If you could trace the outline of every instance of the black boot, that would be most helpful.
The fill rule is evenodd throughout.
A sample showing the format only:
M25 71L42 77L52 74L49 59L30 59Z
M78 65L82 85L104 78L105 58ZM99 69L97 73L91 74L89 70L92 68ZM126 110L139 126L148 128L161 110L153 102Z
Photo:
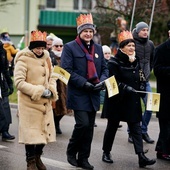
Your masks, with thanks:
M15 138L15 136L11 135L6 131L4 132L2 132L2 139L3 141L14 140Z
M150 159L145 156L144 153L140 153L138 154L139 160L139 167L143 168L144 167L148 165L152 165L156 163L156 160L154 159Z
M94 168L94 166L93 166L89 163L87 159L82 159L84 160L78 160L78 166L84 169L89 170L93 170Z
M151 144L154 143L154 140L150 138L148 134L147 133L144 133L143 135L142 133L142 137L144 141Z
M128 137L128 141L129 143L133 143L133 140L131 134L129 132Z
M113 160L111 158L111 154L109 153L103 153L102 160L103 161L107 163L113 163Z

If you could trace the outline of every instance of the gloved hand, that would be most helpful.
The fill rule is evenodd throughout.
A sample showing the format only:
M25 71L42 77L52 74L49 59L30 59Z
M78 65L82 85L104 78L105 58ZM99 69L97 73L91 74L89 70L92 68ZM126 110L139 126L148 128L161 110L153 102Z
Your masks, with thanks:
M13 85L11 85L10 84L9 89L8 95L11 95L14 91Z
M50 98L52 95L51 91L49 89L45 89L42 95L42 97L46 98Z
M84 88L88 91L93 91L94 87L94 85L89 82L87 82L84 84Z
M105 81L101 82L95 85L94 88L95 91L100 90L98 91L103 90L105 89L105 82L103 82Z
M136 91L133 87L126 85L125 84L124 89L127 91L125 92L131 93L135 93Z

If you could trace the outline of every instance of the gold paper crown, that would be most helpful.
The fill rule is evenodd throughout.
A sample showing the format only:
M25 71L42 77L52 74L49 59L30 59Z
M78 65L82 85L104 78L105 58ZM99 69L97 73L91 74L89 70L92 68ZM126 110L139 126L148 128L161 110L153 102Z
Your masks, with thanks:
M133 39L132 33L128 31L121 31L123 32L119 33L118 38L119 43L120 43L125 40L129 39Z
M47 33L46 32L42 32L37 30L36 31L32 31L31 34L31 41L30 39L31 43L33 41L45 41L46 43L46 39Z
M77 23L77 27L78 26L89 23L89 24L93 24L93 19L91 13L89 14L80 14L80 16L76 19Z

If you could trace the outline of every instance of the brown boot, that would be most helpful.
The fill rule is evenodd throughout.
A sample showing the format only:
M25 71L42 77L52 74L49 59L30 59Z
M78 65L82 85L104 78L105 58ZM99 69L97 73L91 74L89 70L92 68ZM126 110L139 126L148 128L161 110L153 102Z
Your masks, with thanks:
M36 166L36 162L35 159L29 159L31 160L27 160L27 170L38 170Z
M39 154L37 154L35 158L36 162L36 167L37 165L38 170L46 170L46 168L41 159L40 160L41 155Z

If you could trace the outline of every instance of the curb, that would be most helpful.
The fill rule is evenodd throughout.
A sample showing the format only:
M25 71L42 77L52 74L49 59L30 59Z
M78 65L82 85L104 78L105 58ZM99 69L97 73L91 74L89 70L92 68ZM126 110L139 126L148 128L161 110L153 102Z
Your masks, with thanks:
M10 107L13 109L18 109L18 104L12 103L10 103Z

